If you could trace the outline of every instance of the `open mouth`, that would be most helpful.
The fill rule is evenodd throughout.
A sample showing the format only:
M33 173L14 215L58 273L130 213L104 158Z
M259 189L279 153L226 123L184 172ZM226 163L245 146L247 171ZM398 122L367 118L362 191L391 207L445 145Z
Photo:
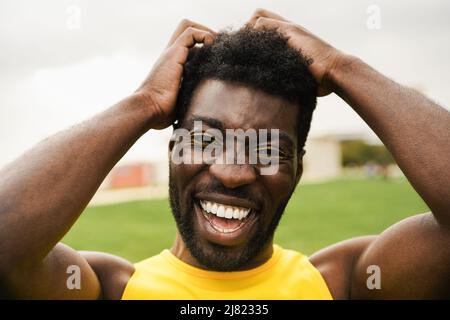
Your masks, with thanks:
M221 233L227 234L232 233L240 229L248 222L250 217L252 216L253 210L250 208L234 206L227 205L211 201L199 200L199 205L203 214L203 215L210 224L213 229Z
M245 245L254 234L256 223L260 217L261 207L258 203L251 199L241 197L237 197L211 192L200 192L194 195L194 203L199 231L203 238L207 241L225 246L238 246Z

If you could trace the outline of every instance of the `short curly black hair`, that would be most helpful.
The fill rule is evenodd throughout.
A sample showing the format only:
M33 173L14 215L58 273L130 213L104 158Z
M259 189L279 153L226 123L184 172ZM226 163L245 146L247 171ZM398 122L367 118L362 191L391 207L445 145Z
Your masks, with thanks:
M194 91L201 81L205 79L213 79L242 84L261 90L269 94L277 95L298 104L299 108L298 125L298 144L299 150L303 149L310 127L312 116L316 103L317 84L308 69L307 59L298 51L288 45L287 40L282 34L272 29L258 30L248 27L244 27L234 32L220 32L211 45L205 45L194 50L190 54L184 68L183 78L177 100L178 122L183 118L189 105Z

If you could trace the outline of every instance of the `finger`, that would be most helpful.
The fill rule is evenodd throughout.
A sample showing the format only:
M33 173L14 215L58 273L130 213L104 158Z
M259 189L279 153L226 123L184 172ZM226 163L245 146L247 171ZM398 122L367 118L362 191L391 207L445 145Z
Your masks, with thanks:
M207 31L215 35L217 34L216 32L209 28L198 23L191 21L187 19L183 19L179 24L176 30L175 31L172 35L167 45L167 47L171 46L185 30L191 27L192 28L198 29L202 30Z
M173 44L176 46L181 46L189 48L192 48L196 43L210 44L213 42L214 38L214 34L208 31L203 30L192 27L188 27L175 41Z
M261 17L259 18L258 18L253 26L253 28L258 29L273 29L282 32L282 27L287 23L275 19L269 18Z
M253 26L254 26L257 20L262 17L267 18L269 18L285 22L289 22L288 20L283 17L279 15L264 9L260 8L255 11L250 19L247 23L248 25Z

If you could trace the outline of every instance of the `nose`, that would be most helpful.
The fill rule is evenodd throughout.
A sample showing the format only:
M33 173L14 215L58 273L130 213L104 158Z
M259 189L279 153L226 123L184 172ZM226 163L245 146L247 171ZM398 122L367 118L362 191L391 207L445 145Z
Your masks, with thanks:
M246 164L212 164L209 168L209 172L216 178L221 181L223 185L230 189L235 188L241 186L250 184L256 180L256 174L255 170L252 165Z

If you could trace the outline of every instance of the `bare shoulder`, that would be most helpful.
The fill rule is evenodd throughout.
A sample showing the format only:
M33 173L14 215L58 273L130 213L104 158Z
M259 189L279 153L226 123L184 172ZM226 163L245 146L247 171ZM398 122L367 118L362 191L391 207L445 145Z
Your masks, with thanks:
M450 228L438 222L432 213L424 213L407 218L393 225L380 234L374 242L369 245L355 262L352 284L352 298L363 299L450 299ZM370 266L376 266L381 275L380 288L376 289L369 289L366 283L368 275L366 270Z
M128 282L135 270L132 263L124 259L114 255L100 252L88 251L80 251L80 253L87 261L96 274L100 282L102 295L101 296L102 299L113 300L120 300Z
M335 244L320 251L311 256L310 260L323 276L334 298L339 299L415 299L450 298L450 228L439 223L431 213L424 213L407 218L393 225L377 236L370 236L351 239ZM367 282L374 270L378 270L379 276L379 287L368 286Z
M310 262L318 269L325 281L334 299L349 299L350 297L351 283L352 275L354 271L355 262L358 258L371 243L375 241L376 236L362 236L342 241L327 247L313 254L310 258Z

